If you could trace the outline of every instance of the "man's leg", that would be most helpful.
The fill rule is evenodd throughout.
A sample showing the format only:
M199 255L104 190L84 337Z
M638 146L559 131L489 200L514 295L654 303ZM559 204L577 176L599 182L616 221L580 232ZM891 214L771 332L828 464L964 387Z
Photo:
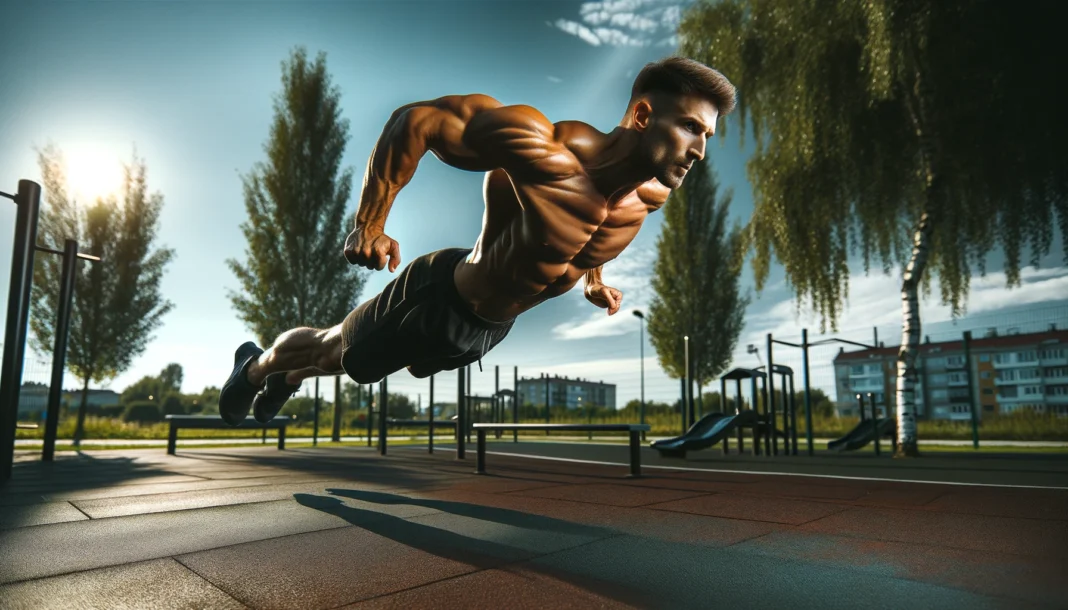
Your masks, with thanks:
M313 376L341 373L341 325L328 329L297 328L283 333L266 352L248 341L236 351L234 369L221 392L219 405L221 418L231 425L239 425L254 407L257 421L268 422L299 388L301 380Z
M258 357L250 367L248 376L250 380L262 380L266 388L254 398L252 405L254 419L265 424L273 419L292 395L298 391L303 380L314 376L336 375L344 372L341 366L342 343L341 338L341 325L325 330L306 328L295 329L282 334L269 349Z
M341 333L341 324L329 329L298 328L285 332L277 338L272 346L261 354L248 368L247 378L252 385L260 387L270 375L285 371L285 382L291 385L298 385L306 378L317 376L337 375L344 372L341 365L342 348Z

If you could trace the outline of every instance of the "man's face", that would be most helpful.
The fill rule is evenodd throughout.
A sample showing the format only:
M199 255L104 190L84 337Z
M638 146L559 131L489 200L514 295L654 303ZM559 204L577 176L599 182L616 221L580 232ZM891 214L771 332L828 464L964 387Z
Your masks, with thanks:
M707 141L714 134L719 112L712 102L698 96L674 96L661 94L650 99L651 110L648 114L642 134L641 153L655 178L662 184L673 190L680 187L692 163L703 159Z

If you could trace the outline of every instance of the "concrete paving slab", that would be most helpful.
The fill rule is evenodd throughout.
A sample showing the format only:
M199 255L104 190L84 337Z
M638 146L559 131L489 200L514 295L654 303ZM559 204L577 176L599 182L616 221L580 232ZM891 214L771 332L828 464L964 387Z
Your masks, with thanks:
M937 545L947 548L1008 553L1031 557L1068 558L1068 522L985 516L915 510L880 508L851 508L802 525L803 530L878 540Z
M536 498L525 498L507 494L482 494L452 490L424 494L416 501L439 507L445 512L476 515L480 518L512 523L526 515L534 515L551 518L557 524L571 524L587 528L594 527L604 530L603 536L623 534L713 546L728 546L741 541L783 529L788 526L769 523L651 510L643 508L625 508L610 506L599 506L594 512L587 503ZM498 517L491 508L506 512Z
M123 608L183 609L187 608L244 609L243 605L172 559L159 559L0 586L0 606L22 610L41 609L50 610L96 608L118 609Z
M680 512L731 518L797 525L840 512L849 508L838 504L801 500L722 493L655 504L645 507L651 509Z
M598 587L589 582L579 585L554 576L549 570L535 570L518 565L504 568L483 570L341 607L345 609L369 610L374 609L403 609L440 607L459 608L495 608L506 607L510 610L583 610L591 608L622 610L656 606L630 603L611 597L622 598L629 592L619 587ZM641 597L641 592L634 590L632 599ZM600 588L611 589L603 593L596 592Z
M792 530L777 532L733 546L733 551L793 559L816 565L823 565L962 589L1004 599L1014 599L1059 607L1068 607L1068 591L1063 582L1068 569L1068 561L1028 558L988 551L982 553L917 544L877 541Z
M777 557L769 557L696 545L687 545L630 537L615 537L530 560L522 566L554 568L569 575L576 583L588 578L637 589L657 601L655 607L678 609L706 609L710 607L734 607L752 609L812 608L854 610L872 608L899 609L903 600L922 600L922 605L929 608L973 610L989 608L1019 608L1022 604L1016 600L1005 600L940 586Z
M327 480L276 485L262 485L199 490L87 500L74 500L73 505L94 519L232 505L292 499L294 493L320 493L328 487L365 487L361 484L350 481Z
M329 608L403 590L481 569L496 567L532 556L530 552L505 544L475 539L431 526L343 505L337 497L305 496L298 498L305 506L346 521L351 527L244 544L180 556L178 560L237 599L254 608Z
M1042 519L1064 521L1068 520L1068 492L1040 492L1033 490L1014 490L1010 493L1004 490L999 493L977 493L973 491L963 490L944 494L923 506L932 510L968 513L982 515Z
M779 497L785 497L836 500L856 500L865 496L866 492L865 487L857 485L828 484L824 481L798 481L766 480L749 484L745 489L746 493L773 495Z
M512 495L558 499L597 504L626 507L632 507L660 503L683 498L702 496L705 492L675 490L647 487L601 484L573 485L540 488L511 492Z
M112 499L128 498L151 495L197 491L236 489L245 489L294 483L309 483L338 481L337 477L324 475L320 477L297 475L292 475L284 478L274 477L251 479L243 479L239 481L225 480L203 480L193 483L186 483L155 485L136 487L104 487L93 489L86 489L67 492L47 493L40 497L50 500L78 502Z
M344 526L345 521L319 511L311 511L291 500L263 503L56 524L0 531L0 584L165 557L228 545Z
M0 530L48 524L87 520L88 517L68 502L44 502L42 503L21 505L5 507L0 513Z

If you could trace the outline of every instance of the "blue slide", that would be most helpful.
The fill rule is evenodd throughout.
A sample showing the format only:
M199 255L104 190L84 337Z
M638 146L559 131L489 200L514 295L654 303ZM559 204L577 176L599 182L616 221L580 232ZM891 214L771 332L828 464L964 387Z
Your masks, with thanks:
M871 420L861 422L844 436L828 443L828 450L840 452L860 449L873 441L874 437L873 428ZM879 418L875 426L881 438L896 433L896 418Z
M736 428L753 426L757 421L756 411L746 410L738 414L711 413L703 417L693 424L685 434L674 438L659 440L651 443L651 447L659 451L662 456L679 457L684 457L687 451L703 449L713 446L731 434Z

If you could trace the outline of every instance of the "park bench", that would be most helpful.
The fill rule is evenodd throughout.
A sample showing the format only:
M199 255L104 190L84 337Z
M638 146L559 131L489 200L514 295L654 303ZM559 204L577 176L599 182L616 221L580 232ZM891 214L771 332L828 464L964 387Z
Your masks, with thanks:
M490 430L497 431L507 430L568 431L619 432L629 432L630 477L637 477L641 476L640 467L640 432L651 430L649 424L564 424L530 423L523 424L515 423L473 423L472 428L477 432L477 449L476 474L485 474L486 432Z
M282 451L285 447L285 434L286 426L293 422L289 417L277 416L268 423L263 424L250 417L237 426L231 426L217 415L166 415L165 419L170 424L167 449L167 453L173 455L176 449L177 431L181 428L218 429L278 429L278 449Z

